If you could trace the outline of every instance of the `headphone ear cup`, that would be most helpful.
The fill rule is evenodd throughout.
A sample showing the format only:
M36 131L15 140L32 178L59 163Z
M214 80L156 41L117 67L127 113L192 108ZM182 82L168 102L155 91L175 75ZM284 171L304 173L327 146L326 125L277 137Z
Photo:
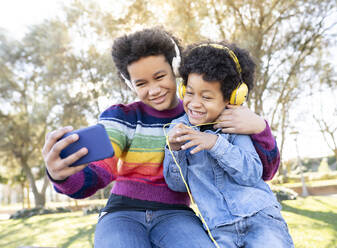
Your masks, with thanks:
M247 97L248 93L248 89L247 85L243 82L241 82L238 86L231 94L230 100L230 104L235 105L242 105L245 101Z
M182 99L184 98L186 91L186 86L181 82L180 81L178 88L178 92L180 99L184 100Z

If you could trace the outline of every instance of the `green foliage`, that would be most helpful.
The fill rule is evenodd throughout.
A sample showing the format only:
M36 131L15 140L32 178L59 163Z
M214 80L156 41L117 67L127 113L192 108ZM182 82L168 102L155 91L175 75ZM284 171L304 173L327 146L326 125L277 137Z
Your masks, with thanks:
M4 177L0 175L0 184L7 184L8 182L8 178Z
M336 163L336 157L334 156L329 156L328 159L328 164L331 165L335 163Z

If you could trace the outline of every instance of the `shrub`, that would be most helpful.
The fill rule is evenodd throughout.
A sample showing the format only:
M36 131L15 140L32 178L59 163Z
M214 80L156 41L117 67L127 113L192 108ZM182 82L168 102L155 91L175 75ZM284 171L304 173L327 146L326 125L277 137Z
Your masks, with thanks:
M83 215L87 215L99 213L100 211L103 207L102 205L93 205L95 206L86 207L88 208L83 208Z
M55 209L38 208L26 209L19 210L10 216L10 219L14 219L27 218L37 215L41 215L55 213L59 213L70 212L71 210L67 208L59 207Z
M271 188L273 192L276 196L277 200L280 202L284 200L293 200L297 199L298 195L295 191L285 187L272 185Z

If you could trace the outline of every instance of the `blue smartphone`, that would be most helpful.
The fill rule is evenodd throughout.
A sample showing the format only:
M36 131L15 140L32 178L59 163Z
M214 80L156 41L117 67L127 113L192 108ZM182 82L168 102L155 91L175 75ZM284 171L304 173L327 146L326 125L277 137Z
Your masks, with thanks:
M61 151L60 156L62 159L74 153L84 147L88 148L88 153L69 166L76 166L84 164L91 162L100 160L114 156L114 151L105 128L101 123L96 125L85 128L79 129L68 133L64 135L61 139L66 137L75 133L79 135L79 139L75 142L71 144L69 144L66 148Z

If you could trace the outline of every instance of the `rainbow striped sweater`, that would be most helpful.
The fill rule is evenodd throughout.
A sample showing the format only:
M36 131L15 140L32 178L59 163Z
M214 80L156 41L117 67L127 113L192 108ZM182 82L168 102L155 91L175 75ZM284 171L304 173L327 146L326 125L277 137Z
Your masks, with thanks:
M113 105L101 114L100 121L105 127L108 133L115 152L115 156L107 159L91 163L83 170L71 176L63 181L53 181L54 187L59 193L65 194L73 198L84 198L93 194L98 190L107 186L110 182L115 181L112 191L115 194L137 199L172 204L189 204L188 196L184 193L171 191L165 182L163 174L163 166L165 139L163 128L164 124L168 123L184 114L182 103L181 101L176 108L170 110L158 111L148 106L141 102L135 102L127 105ZM266 129L259 134L251 136L263 164L264 168L264 179L271 179L274 175L278 168L279 162L279 152L274 138L272 136L268 124Z

